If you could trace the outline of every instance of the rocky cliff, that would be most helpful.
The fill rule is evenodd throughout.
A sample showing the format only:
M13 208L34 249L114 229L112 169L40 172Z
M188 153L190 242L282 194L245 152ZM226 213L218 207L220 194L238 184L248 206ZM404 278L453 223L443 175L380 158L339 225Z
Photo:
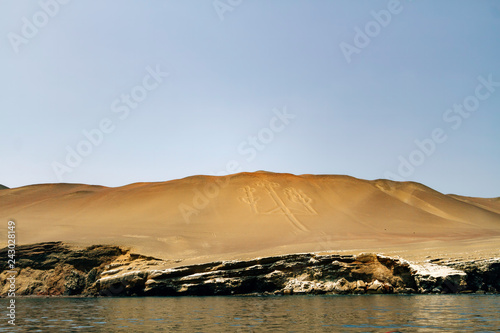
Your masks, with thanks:
M50 242L16 247L16 262L14 271L17 272L15 287L16 287L16 295L72 295L89 294L103 271L106 264L110 263L125 252L121 248L112 246L92 246L82 249L76 249L59 242ZM6 279L12 275L7 265L8 260L4 259L0 263L0 295L6 296L10 284ZM8 248L3 248L0 252L0 258L7 258Z
M84 248L77 248L58 242L19 246L16 251L17 260L16 295L50 295L155 296L268 294L320 294L409 293L453 293L486 292L497 293L500 289L500 259L473 261L449 262L442 260L434 260L423 265L415 265L404 260L374 254L346 255L331 254L325 255L310 253L283 255L243 261L222 261L183 266L178 262L165 261L132 253L126 249L114 246L97 245ZM11 274L3 260L0 266L0 295L5 296L9 288L8 278ZM0 256L6 258L8 249L1 249Z

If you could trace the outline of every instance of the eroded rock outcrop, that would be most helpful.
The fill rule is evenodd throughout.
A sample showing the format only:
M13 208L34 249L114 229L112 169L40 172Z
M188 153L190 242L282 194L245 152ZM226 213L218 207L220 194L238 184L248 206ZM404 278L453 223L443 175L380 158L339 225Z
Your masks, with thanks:
M262 258L246 261L215 262L210 264L189 266L163 270L153 270L141 276L133 274L134 287L140 284L144 284L143 294L148 295L222 295L260 293L299 294L350 293L356 292L364 293L374 281L381 281L387 288L382 288L381 292L388 292L396 288L403 289L408 285L415 287L412 279L409 265L405 263L397 263L393 260L382 258L372 254L365 254L357 256L343 255L317 255L308 253ZM116 286L123 280L118 273L109 277L101 278L98 282L103 289ZM126 295L128 286L123 291Z
M178 262L165 261L132 253L128 250L113 246L93 246L83 249L75 249L58 242L17 247L18 273L16 280L16 295L63 295L150 296L215 295L262 294L360 294L423 293L496 292L500 289L500 259L465 262L444 262L435 261L417 265L406 261L374 254L346 255L331 254L321 255L312 253L294 254L239 261L222 261L181 267ZM4 262L0 267L0 294L5 296L7 288L7 268ZM6 256L6 249L2 249L0 255Z
M92 288L106 265L125 253L124 249L114 246L106 246L98 245L80 249L72 248L60 242L51 242L20 246L16 247L16 295L78 295L96 293ZM7 266L7 260L1 260L0 265L0 295L6 295L8 288L7 277L11 275ZM7 248L0 249L0 258L7 258Z
M500 259L489 259L485 260L482 260L446 263L445 264L455 269L463 271L465 274L465 284L467 289L464 291L471 292L479 292L477 291L496 293L500 292Z

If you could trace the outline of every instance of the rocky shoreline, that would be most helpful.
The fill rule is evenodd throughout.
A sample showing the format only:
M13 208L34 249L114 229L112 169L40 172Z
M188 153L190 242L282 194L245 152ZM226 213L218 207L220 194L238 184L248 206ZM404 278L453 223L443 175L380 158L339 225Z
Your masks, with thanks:
M221 261L195 265L182 266L180 262L171 262L131 253L129 250L116 246L97 245L79 249L60 242L51 242L19 246L16 250L16 296L201 296L258 294L275 295L319 294L418 294L441 293L500 293L500 258L469 261L451 261L435 259L418 266L402 259L367 253L352 255L303 253L268 257L242 261ZM8 278L10 274L5 260L0 263L0 296L6 297L9 287ZM0 250L0 256L5 259L8 253L6 248Z

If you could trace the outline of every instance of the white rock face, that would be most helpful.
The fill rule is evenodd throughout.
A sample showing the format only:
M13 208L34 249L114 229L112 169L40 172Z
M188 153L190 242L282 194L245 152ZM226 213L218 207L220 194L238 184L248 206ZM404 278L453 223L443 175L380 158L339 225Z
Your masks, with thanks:
M437 265L432 263L427 263L423 264L410 264L410 267L416 271L416 275L436 277L435 278L441 277L441 278L449 276L457 275L462 276L466 276L466 273L460 270L454 269L450 267L446 266Z

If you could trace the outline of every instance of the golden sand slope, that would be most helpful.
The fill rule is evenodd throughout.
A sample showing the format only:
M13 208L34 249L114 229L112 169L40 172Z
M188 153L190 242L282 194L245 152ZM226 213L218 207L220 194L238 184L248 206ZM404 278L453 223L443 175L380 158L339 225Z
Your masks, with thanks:
M75 184L45 184L0 190L0 220L5 221L5 226L0 229L0 248L6 245L7 220L13 219L17 222L17 243L26 244L47 241L62 241L78 244L109 244L129 246L139 253L169 259L183 259L190 262L315 251L373 251L423 259L426 255L497 256L500 243L500 198L490 199L444 195L418 183L382 180L368 181L345 176L292 175L258 172L237 174L224 177L199 176L159 183L138 183L116 188Z

